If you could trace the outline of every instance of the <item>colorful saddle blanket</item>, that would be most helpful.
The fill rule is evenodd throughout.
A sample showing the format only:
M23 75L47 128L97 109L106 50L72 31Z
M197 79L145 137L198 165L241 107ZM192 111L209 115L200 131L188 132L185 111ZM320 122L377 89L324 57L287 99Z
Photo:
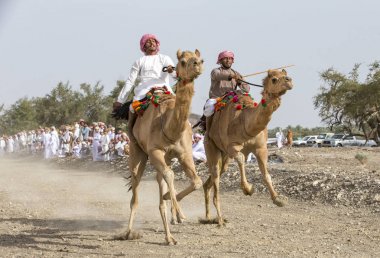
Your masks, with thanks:
M227 104L227 103L231 102L235 103L235 107L237 110L241 110L246 108L250 106L257 107L258 103L254 101L253 97L248 93L244 93L240 95L233 91L231 91L220 97L216 99L215 107L215 111L219 111L223 109ZM261 103L265 108L266 104L265 99L261 99ZM242 98L245 96L249 96L249 98Z
M149 107L150 103L152 103L156 108L160 103L160 99L162 94L169 95L171 95L171 92L169 92L165 85L164 87L155 87L150 90L146 95L146 97L140 100L136 100L132 102L132 107L133 109L137 114L142 116L146 109Z

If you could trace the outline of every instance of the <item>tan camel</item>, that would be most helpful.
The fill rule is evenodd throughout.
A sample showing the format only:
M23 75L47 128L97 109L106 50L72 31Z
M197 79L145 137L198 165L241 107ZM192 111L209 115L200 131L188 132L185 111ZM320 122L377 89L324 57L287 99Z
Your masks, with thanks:
M267 76L264 80L264 89L262 93L263 98L260 104L255 103L249 95L239 95L235 101L229 101L222 111L216 111L213 116L207 119L207 128L205 140L205 147L210 176L203 186L205 194L206 216L206 222L217 222L220 226L224 224L224 220L221 215L219 185L221 174L226 171L230 159L234 159L237 161L241 175L241 186L245 195L252 195L254 190L252 185L246 180L245 162L247 155L251 152L255 155L258 162L259 167L274 203L279 206L284 206L287 202L287 198L277 194L273 187L270 174L267 169L267 161L268 157L267 144L267 126L271 118L273 112L280 106L281 96L293 87L291 78L287 76L286 70L269 70ZM210 192L213 185L214 191L214 197L213 201L217 211L217 220L212 220L210 216Z
M130 205L131 210L128 228L126 232L122 234L122 239L132 240L140 237L140 235L132 231L132 226L138 204L138 187L148 158L157 171L157 179L159 186L160 201L159 208L165 231L167 244L175 244L177 243L171 234L169 228L164 195L167 199L171 199L172 209L173 221L178 220L180 223L185 217L181 210L178 202L187 195L202 186L202 182L200 178L196 173L195 167L192 156L192 133L191 126L188 120L191 101L194 94L194 79L198 77L202 72L203 68L203 60L201 60L199 51L195 49L195 53L188 51L181 52L179 49L176 55L179 61L176 67L178 82L176 86L176 96L168 95L161 91L153 94L158 97L159 105L155 106L151 104L146 110L142 116L138 116L132 131L136 141L131 141L130 146L130 153L129 166L131 174L132 197ZM170 167L170 162L173 157L177 157L187 175L191 180L191 185L185 189L176 196L174 185L174 174Z

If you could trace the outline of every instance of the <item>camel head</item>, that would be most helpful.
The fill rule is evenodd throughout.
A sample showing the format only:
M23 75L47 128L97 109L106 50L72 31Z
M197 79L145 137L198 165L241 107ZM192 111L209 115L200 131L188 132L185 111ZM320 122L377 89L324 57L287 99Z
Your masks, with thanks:
M178 63L176 67L177 77L181 79L182 80L188 80L192 81L200 75L203 71L203 60L200 56L200 52L196 49L195 52L178 50L177 53Z
M263 94L273 96L280 96L286 93L287 90L291 90L293 86L292 80L291 78L287 76L287 74L286 70L282 69L281 71L279 70L268 70L268 74L266 78L265 77L263 81L264 87Z

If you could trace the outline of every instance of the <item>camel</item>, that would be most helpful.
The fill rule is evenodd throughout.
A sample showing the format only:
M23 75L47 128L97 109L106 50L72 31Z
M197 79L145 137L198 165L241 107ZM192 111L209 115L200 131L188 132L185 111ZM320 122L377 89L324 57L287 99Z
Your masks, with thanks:
M178 49L177 54L178 62L176 69L178 80L176 87L176 96L172 95L168 95L166 91L159 90L153 93L154 103L150 104L142 116L138 116L132 131L135 140L131 140L129 152L130 152L129 166L131 174L131 178L132 196L130 205L131 210L127 232L122 234L122 239L132 240L142 237L137 233L132 231L132 227L138 204L138 187L148 158L157 172L156 178L159 185L160 202L159 208L165 231L167 245L176 244L177 242L170 233L167 216L165 200L170 198L172 205L172 211L173 221L181 222L185 217L182 212L178 202L187 195L202 186L202 181L196 172L194 162L192 156L192 133L191 126L188 120L191 101L194 94L194 79L198 77L202 72L203 68L203 61L198 50L194 52L186 51L182 52ZM174 174L170 167L170 160L175 157L178 159L187 176L191 179L191 185L176 195L174 187Z
M216 223L220 226L224 225L225 221L221 215L219 182L221 174L225 172L231 159L235 159L238 164L241 176L241 186L245 195L252 195L254 191L252 184L248 183L246 178L245 163L247 155L251 152L255 155L261 172L274 204L281 207L287 204L287 198L278 194L274 189L272 184L271 177L267 169L268 152L267 147L267 126L271 118L273 112L277 110L281 102L281 96L293 87L291 78L287 76L286 70L269 70L267 76L263 81L264 87L260 104L254 102L249 94L232 94L229 102L225 102L223 110L215 111L214 115L207 118L205 141L205 147L210 176L203 186L205 195L206 217L205 223ZM214 205L217 211L217 219L211 219L210 214L210 194L212 186L214 190Z

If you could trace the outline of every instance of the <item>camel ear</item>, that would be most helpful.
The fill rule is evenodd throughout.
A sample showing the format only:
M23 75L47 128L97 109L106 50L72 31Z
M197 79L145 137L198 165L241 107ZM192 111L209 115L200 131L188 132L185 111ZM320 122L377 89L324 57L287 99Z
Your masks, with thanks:
M268 70L268 77L272 77L273 76L273 72L275 71L272 70Z
M182 55L182 52L179 48L177 51L177 55L178 61L180 59Z
M284 69L282 69L282 71L286 77L287 74L287 71Z
M199 55L201 55L199 50L197 48L195 51L196 56L199 57L201 56Z

